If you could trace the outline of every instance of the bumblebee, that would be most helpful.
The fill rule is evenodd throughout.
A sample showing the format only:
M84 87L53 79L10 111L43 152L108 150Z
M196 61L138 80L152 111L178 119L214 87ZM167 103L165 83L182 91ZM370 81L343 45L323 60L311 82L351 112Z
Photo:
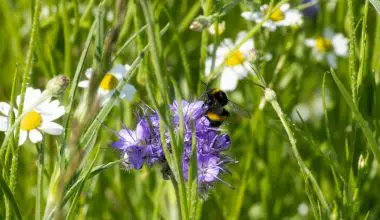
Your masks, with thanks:
M225 92L217 88L213 88L206 91L206 97L204 102L203 107L205 111L205 115L209 121L211 126L214 127L218 127L229 117L230 113L224 108L228 103L229 101Z
M230 114L227 110L223 109L222 113L220 114L219 114L209 111L206 112L206 118L209 120L211 127L217 127L221 126L224 121L228 118Z
M224 107L228 104L228 109L239 114L244 117L249 117L249 113L242 109L238 105L233 102L229 100L225 92L217 88L206 89L206 91L204 94L205 98L203 106L204 112L206 117L209 121L212 127L218 127L222 125L225 120L230 116L230 112Z

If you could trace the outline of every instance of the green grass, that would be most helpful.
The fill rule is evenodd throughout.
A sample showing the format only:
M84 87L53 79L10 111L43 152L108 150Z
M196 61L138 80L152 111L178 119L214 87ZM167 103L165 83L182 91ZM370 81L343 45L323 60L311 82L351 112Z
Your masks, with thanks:
M285 27L269 33L262 25L271 17L269 12L261 23L248 22L239 15L244 11L257 10L264 2L270 6L267 12L275 11L287 2L293 7L301 9L313 6L297 0L256 0L252 1L204 0L162 1L155 0L117 1L105 0L19 1L1 0L0 5L0 86L0 102L16 104L16 97L21 94L21 101L28 86L44 90L49 80L61 74L71 79L64 95L56 97L65 108L67 114L55 121L65 127L62 136L44 135L43 142L34 145L30 141L18 148L17 143L22 112L10 116L13 132L0 133L0 219L247 219L380 219L379 165L380 153L380 64L379 52L380 44L380 0L356 1L352 0L318 1L319 11L315 18L304 17L304 24L300 27ZM209 76L205 76L205 61L210 54L207 47L226 38L234 39L241 30L249 34L231 50L237 49L252 38L259 58L270 52L272 60L256 59L251 64L256 73L240 80L236 89L227 93L229 99L248 112L248 116L233 112L222 128L230 135L232 143L226 154L240 163L227 165L231 174L225 173L221 176L234 189L218 181L207 196L198 193L195 134L192 138L192 155L187 184L182 173L181 157L183 152L184 122L181 116L178 132L172 129L171 115L167 106L175 100L195 100L200 98L205 89L204 83L216 88L226 64L217 65ZM134 130L140 105L147 105L156 110L160 116L161 139L170 138L171 150L164 146L165 155L175 178L165 181L158 166L126 171L121 164L120 154L110 144L118 138L109 129L117 131L121 128L120 120ZM317 61L310 50L304 43L305 39L320 35L325 28L331 28L349 38L349 52L346 58L338 58L338 67L332 70L326 61ZM136 87L137 92L132 102L120 99L117 91L103 107L97 103L96 92L103 77L115 64L128 64L132 67L117 87L118 92L128 83ZM201 32L189 30L192 21L226 21L226 29L222 35L214 36L205 29ZM90 79L90 89L79 88L78 83L85 78L86 68L92 68L95 76ZM268 87L264 90L256 84Z

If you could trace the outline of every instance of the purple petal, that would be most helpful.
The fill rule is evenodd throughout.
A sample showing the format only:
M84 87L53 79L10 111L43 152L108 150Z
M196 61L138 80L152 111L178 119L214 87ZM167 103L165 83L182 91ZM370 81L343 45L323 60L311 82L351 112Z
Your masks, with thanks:
M112 143L112 147L113 147L120 150L124 150L127 146L124 140L119 139L119 140L116 141Z

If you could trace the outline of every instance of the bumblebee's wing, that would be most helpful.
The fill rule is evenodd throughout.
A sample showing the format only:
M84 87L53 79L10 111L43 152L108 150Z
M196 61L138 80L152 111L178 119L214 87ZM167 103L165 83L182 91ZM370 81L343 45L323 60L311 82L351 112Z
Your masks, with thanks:
M251 114L249 111L243 108L238 104L230 100L229 101L227 109L232 112L239 115L239 116L243 117L250 118Z

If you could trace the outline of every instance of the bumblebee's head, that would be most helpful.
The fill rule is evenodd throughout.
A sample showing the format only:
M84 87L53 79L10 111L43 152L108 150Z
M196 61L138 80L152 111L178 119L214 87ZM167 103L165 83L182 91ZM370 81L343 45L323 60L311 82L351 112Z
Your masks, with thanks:
M223 106L227 105L228 101L228 99L226 93L221 90L217 88L212 88L214 89L210 89L209 94L211 96L215 98L221 106Z

